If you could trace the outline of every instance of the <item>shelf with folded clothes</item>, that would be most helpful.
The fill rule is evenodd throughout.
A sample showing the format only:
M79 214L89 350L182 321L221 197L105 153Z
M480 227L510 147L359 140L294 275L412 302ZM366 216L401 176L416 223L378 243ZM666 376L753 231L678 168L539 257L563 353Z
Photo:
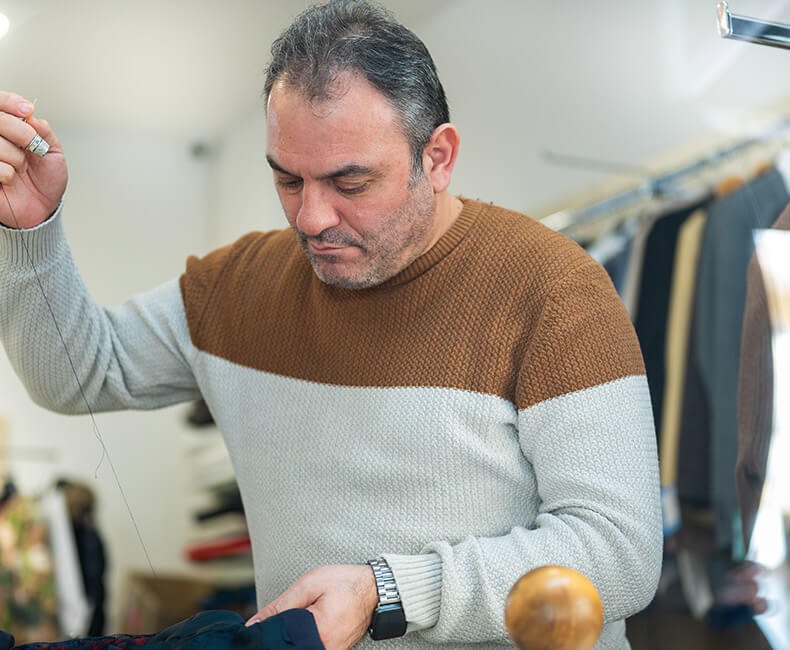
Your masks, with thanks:
M237 576L242 574L252 579L253 573L250 540L241 497L230 458L222 436L215 427L211 426L210 413L202 402L197 406L199 427L184 438L184 457L187 464L192 493L188 503L189 522L184 545L184 555L190 561L199 564L203 574L212 571L216 574L232 573Z

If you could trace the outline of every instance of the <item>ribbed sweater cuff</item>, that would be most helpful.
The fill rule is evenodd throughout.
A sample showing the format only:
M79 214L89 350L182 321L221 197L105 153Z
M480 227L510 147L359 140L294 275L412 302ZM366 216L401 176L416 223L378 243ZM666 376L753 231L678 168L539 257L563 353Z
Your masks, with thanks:
M30 265L26 246L34 263L38 264L51 256L58 247L65 239L61 218L63 202L61 201L53 215L39 225L33 228L20 230L8 228L0 224L0 263L5 266Z
M383 556L392 570L402 602L406 619L408 624L407 633L432 627L437 623L439 615L442 583L442 562L440 556L434 553L414 556L385 554Z

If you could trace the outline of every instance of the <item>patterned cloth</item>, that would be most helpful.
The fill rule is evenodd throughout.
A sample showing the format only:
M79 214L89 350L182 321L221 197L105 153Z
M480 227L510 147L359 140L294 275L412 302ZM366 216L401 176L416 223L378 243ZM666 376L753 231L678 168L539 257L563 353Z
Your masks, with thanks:
M14 637L0 631L0 650L22 649L30 650L128 650L142 646L152 650L324 650L312 613L303 609L291 609L249 627L245 627L243 618L236 613L225 611L214 611L202 612L155 635L137 636L126 635L79 639L55 643L35 643L22 646L14 646Z
M46 527L39 517L34 500L14 494L0 509L0 628L6 630L22 642L37 640L54 640L58 638L57 605L55 590L53 561L48 544Z

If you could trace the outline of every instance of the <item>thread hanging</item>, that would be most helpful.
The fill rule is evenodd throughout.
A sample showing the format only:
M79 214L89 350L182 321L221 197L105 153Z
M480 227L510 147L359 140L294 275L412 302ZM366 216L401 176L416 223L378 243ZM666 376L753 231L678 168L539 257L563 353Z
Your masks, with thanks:
M16 225L23 248L33 271L42 296L47 306L60 339L62 343L73 375L79 388L80 394L85 404L92 422L94 435L102 447L102 454L94 473L94 478L98 478L98 471L105 457L106 457L141 546L153 576L157 575L153 567L148 551L118 475L113 462L102 437L92 409L79 377L53 309L44 289L38 270L25 240L24 232L20 225L12 206L4 185L0 183L7 205Z

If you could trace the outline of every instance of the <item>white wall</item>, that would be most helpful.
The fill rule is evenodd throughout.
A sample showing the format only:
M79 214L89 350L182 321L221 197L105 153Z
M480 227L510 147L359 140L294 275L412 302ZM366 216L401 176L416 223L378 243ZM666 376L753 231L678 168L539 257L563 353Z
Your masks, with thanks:
M273 184L272 172L265 159L266 124L262 110L235 124L220 142L216 160L217 168L216 182L213 187L216 193L215 202L216 217L212 234L217 246L233 241L243 234L253 230L267 230L285 228L287 224Z
M659 3L561 0L546 2L518 0L458 0L438 4L429 16L410 26L424 41L433 56L448 97L452 119L461 132L461 148L451 191L542 217L547 206L558 207L585 188L611 179L610 173L560 167L549 164L541 157L544 150L638 165L649 164L697 140L706 140L713 134L742 137L753 126L748 118L756 109L790 96L790 78L786 73L790 54L781 50L720 39L715 24L715 2L706 0L665 0ZM265 129L261 111L235 122L223 138L219 172L220 210L217 242L225 242L250 228L284 227L265 160ZM790 8L784 3L742 0L737 12L790 22ZM640 176L619 175L624 182L640 183ZM382 1L397 11L405 4Z
M94 298L102 304L114 304L180 274L187 254L205 252L209 246L209 211L212 176L210 163L190 158L187 140L152 133L79 131L65 129L58 131L68 157L70 180L66 197L65 228L78 265ZM147 569L148 565L106 459L93 479L102 452L87 416L67 417L47 412L31 403L3 352L0 358L0 410L10 426L11 468L23 491L34 494L62 474L82 480L92 486L98 497L98 523L106 541L110 564L110 582L113 610L120 604L121 578L132 567ZM188 568L180 556L186 522L186 481L181 452L184 406L160 411L98 415L96 419L157 573ZM30 460L35 448L46 448L58 456L54 464Z
M788 52L720 39L715 24L715 1L666 0L656 3L603 0L589 4L568 0L544 2L458 0L445 6L416 29L433 55L449 99L452 118L461 130L462 146L453 186L458 191L532 214L548 203L554 203L609 174L554 167L541 159L542 149L639 165L715 130L736 133L747 129L744 116L761 106L790 94L790 80L787 76ZM737 12L767 17L773 3L742 1Z

